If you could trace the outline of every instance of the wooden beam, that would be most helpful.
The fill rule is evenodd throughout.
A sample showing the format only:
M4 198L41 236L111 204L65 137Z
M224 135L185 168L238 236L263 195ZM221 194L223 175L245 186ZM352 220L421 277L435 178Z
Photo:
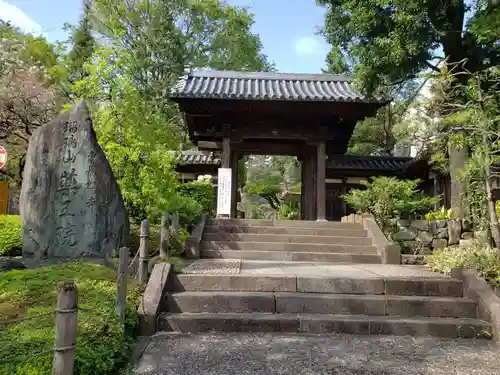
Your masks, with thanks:
M254 140L244 140L241 142L232 144L233 149L245 154L264 155L280 155L297 156L302 157L304 154L306 145L305 141L301 141L283 140L279 141L259 140L252 139Z

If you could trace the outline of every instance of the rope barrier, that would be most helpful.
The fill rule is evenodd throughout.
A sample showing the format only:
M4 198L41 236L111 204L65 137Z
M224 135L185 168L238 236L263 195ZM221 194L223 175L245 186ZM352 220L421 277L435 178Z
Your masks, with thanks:
M13 362L23 361L27 361L40 356L56 352L62 352L66 351L71 350L77 347L83 347L89 344L97 342L96 339L103 334L106 330L102 329L88 340L82 343L76 343L73 345L58 348L56 347L31 354L27 355L18 355L6 358L0 359L0 364L7 364ZM78 311L94 311L91 309L77 307L76 309L61 309L56 312L63 313L68 313ZM21 345L26 344L32 344L35 342L32 341L24 343L21 343ZM40 314L39 316L50 315L48 314ZM101 340L104 342L106 340ZM41 343L45 341L40 341ZM114 316L114 314L111 315Z

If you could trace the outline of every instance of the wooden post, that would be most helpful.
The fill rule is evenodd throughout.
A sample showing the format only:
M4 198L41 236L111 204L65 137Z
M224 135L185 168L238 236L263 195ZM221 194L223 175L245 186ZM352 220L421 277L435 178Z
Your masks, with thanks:
M139 254L139 266L138 279L139 283L143 284L143 285L147 283L148 273L148 252L150 232L149 229L149 221L144 219L141 223L140 241Z
M239 154L234 152L231 155L231 167L230 165L231 171L231 209L230 218L236 218L237 216L238 189L238 166Z
M164 212L162 218L161 226L160 241L160 257L163 258L168 258L169 256L169 212Z
M321 141L317 147L317 175L316 188L317 186L316 199L317 197L316 210L317 214L316 219L318 221L326 221L326 188L325 184L326 174L326 161L325 142Z
M222 148L222 168L231 168L231 141L229 136L225 136L223 137Z
M306 187L305 189L306 183L306 173L305 168L306 170L306 164L304 158L302 158L301 161L301 189L300 210L300 220L306 220L305 201L305 197Z
M125 247L121 247L119 254L119 260L117 282L117 305L116 312L119 317L122 324L124 324L125 320L125 313L127 290L127 278L128 262L129 248Z
M73 375L74 367L76 338L77 330L77 287L73 281L69 281L62 284L59 290L57 302L56 317L56 327L53 362L52 375Z

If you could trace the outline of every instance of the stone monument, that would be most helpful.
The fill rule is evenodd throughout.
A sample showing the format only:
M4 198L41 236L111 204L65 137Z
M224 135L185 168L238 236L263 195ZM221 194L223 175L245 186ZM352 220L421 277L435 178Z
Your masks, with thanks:
M52 121L35 130L31 137L27 153L20 198L20 212L22 219L23 241L23 257L33 257L37 258L50 257L77 258L82 257L111 257L113 250L125 245L128 235L129 224L122 197L108 161L98 143L85 102L80 102Z

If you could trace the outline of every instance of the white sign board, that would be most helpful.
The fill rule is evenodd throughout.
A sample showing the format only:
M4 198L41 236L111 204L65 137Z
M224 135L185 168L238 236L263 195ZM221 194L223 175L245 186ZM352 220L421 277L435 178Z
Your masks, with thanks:
M232 175L231 168L218 168L218 180L217 203L217 216L229 216L231 212L231 195Z

